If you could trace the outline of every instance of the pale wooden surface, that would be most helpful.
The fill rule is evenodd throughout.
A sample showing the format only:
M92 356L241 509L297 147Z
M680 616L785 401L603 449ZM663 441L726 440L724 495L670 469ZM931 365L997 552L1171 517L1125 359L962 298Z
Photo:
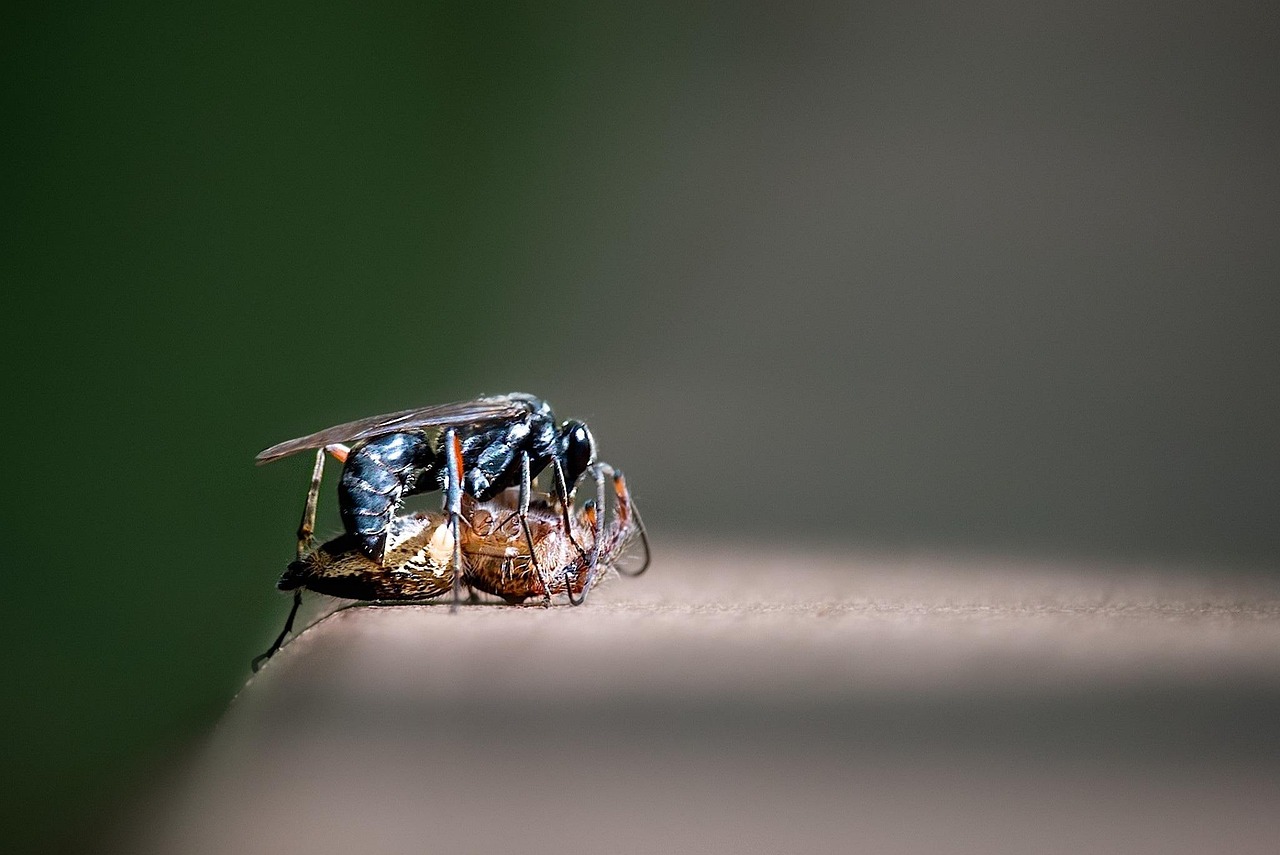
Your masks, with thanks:
M337 613L291 643L246 687L179 787L157 799L129 848L165 853L618 852L1275 852L1280 829L1280 584L1261 576L1002 562L809 555L691 546L662 552L649 576L611 580L584 608L438 607L361 608Z

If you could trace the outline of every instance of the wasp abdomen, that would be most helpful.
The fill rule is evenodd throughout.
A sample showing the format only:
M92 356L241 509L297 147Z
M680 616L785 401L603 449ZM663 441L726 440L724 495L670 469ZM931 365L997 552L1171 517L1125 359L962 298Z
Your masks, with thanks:
M435 453L426 435L419 433L395 433L375 438L353 449L346 460L339 485L339 506L346 530L358 539L362 553L375 560L380 560L385 550L388 527L404 496L413 492L418 483L435 485L439 468Z

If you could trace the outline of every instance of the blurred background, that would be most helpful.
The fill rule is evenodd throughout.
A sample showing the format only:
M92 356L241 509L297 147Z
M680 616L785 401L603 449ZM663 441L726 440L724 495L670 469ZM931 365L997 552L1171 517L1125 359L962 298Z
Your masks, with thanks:
M289 557L308 472L302 459L255 470L252 455L271 443L369 413L504 391L532 391L593 426L604 457L626 470L658 544L720 538L872 549L1006 554L1269 571L1280 567L1277 282L1280 266L1280 123L1275 9L1239 3L673 3L664 5L222 4L108 3L33 4L9 12L3 28L5 367L8 456L4 732L6 850L83 850L116 806L216 720L288 608L272 584Z

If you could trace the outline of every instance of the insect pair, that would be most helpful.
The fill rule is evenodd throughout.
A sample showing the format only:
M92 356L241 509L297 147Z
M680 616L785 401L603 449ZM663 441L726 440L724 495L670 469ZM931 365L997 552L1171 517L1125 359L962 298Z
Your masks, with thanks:
M316 449L316 460L298 535L298 557L279 582L281 590L295 589L293 609L277 642L253 663L255 668L278 649L292 629L303 588L355 599L399 601L428 599L452 590L455 606L464 586L516 602L539 595L549 604L554 594L565 593L570 603L579 605L607 568L615 565L633 539L643 546L643 564L626 575L640 575L649 564L648 540L620 473L597 461L594 440L585 424L573 420L557 425L549 404L531 395L515 393L370 417L276 445L257 455L259 465L308 449ZM327 453L344 462L337 495L345 534L313 550L316 506ZM405 497L437 490L444 494L443 510L437 514L395 515ZM596 497L575 512L572 499L578 482L589 473L596 484ZM550 469L551 492L535 492L532 480ZM613 515L607 525L606 481L613 479Z

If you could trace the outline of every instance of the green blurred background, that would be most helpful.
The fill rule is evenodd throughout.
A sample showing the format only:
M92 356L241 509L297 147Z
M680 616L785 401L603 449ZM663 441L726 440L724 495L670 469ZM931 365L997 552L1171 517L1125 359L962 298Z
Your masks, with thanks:
M10 488L4 492L7 559L4 827L13 851L90 848L114 811L155 780L215 721L287 609L271 585L289 555L307 473L302 460L255 470L251 457L265 445L353 417L489 392L531 390L593 425L606 458L627 469L658 543L705 537L796 538L870 548L985 551L1224 569L1280 566L1276 278L1280 270L1280 142L1273 12L1262 5L886 3L482 6L470 4L41 4L6 13L4 40L6 383Z

